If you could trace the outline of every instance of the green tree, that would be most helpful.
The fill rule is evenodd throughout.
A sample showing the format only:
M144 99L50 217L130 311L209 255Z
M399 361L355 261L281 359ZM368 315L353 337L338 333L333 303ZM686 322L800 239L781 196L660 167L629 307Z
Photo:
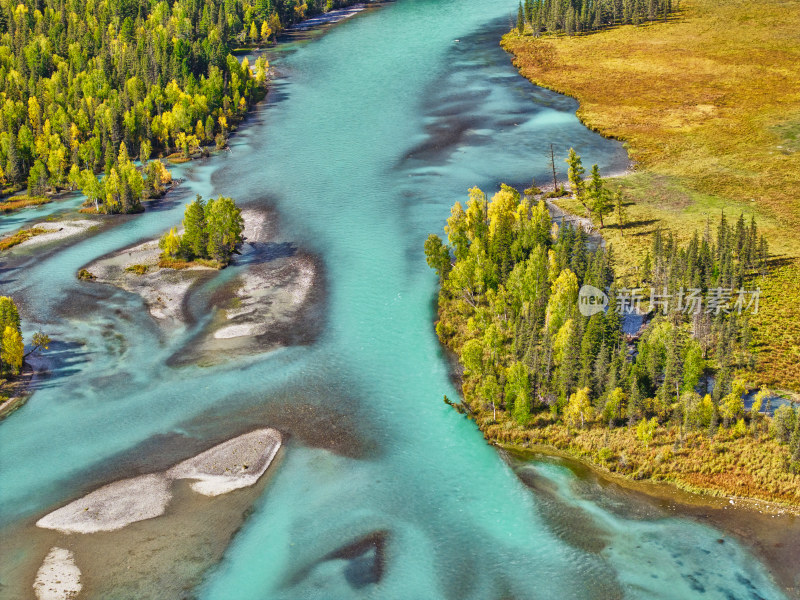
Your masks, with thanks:
M659 424L657 418L653 417L648 420L644 419L639 422L636 429L636 435L638 439L647 445L652 441Z
M574 148L570 148L566 161L568 165L568 178L573 196L583 205L587 212L590 212L584 200L585 184L583 177L585 173L581 158L576 152Z
M217 199L210 199L206 205L206 217L208 232L208 255L223 264L228 263L237 245L243 241L242 235L244 223L240 210L231 198L222 196Z
M604 228L604 217L612 212L613 206L609 198L609 194L605 187L602 179L600 175L598 165L594 164L591 171L591 178L587 188L587 195L589 202L590 211L594 217L600 221L600 227Z
M583 427L588 423L592 421L594 417L594 410L590 400L588 388L582 388L570 395L568 403L564 414L564 418L568 425L572 427Z
M704 360L701 346L695 341L691 341L688 346L684 360L683 377L683 391L693 391L697 386L705 370L705 360Z
M37 160L29 172L28 181L28 193L33 196L41 195L44 194L47 188L47 182L48 178L47 174L47 170L44 164L41 160Z
M789 442L792 434L796 425L797 416L794 410L790 405L785 404L778 407L774 413L771 428L771 432L778 441L785 442Z
M515 420L522 425L526 423L531 411L532 406L530 381L528 369L522 362L515 362L507 371L507 376L504 394L507 409L513 410L513 415Z
M576 276L570 269L563 269L553 284L546 311L546 324L548 331L551 335L555 335L559 331L570 314L573 312L577 305L578 287L578 281Z
M175 228L172 228L163 235L159 242L159 247L167 257L175 257L179 254L182 245L181 241L181 237L177 232Z
M199 193L194 200L186 206L183 220L184 232L181 240L183 248L187 258L208 258L208 248L209 244L208 235L208 226L206 220L206 205Z
M0 331L5 331L5 327L11 327L18 332L21 331L21 321L18 309L12 298L5 296L0 296Z
M602 417L604 422L608 424L612 424L622 418L622 411L626 396L621 388L615 387L609 395L603 407Z
M451 269L451 262L449 248L443 244L441 239L438 235L430 234L427 239L424 245L425 254L428 265L435 270L441 283L445 280Z
M525 21L523 9L521 2L520 1L518 8L516 26L519 35L523 34Z

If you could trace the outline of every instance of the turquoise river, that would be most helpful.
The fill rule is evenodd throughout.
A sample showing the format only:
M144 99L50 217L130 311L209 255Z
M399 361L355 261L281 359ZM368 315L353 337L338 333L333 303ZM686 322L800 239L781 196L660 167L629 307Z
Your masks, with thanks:
M80 598L323 599L661 599L785 598L764 566L743 546L707 525L634 506L585 483L559 461L510 462L485 442L476 427L442 402L442 395L456 396L449 365L432 329L436 283L420 249L427 234L441 231L452 204L476 185L492 194L502 181L520 187L548 179L550 143L555 145L560 172L569 146L607 173L627 168L623 146L590 132L577 121L575 101L532 86L519 76L497 42L516 16L516 2L505 0L402 0L370 8L332 28L280 46L269 55L276 76L270 92L232 139L230 151L174 169L186 181L157 206L114 227L0 271L0 288L24 304L27 336L41 327L57 341L40 361L49 370L26 405L0 424L0 532L7 541L0 571L0 598L33 598L31 574L47 552L30 525L43 514L103 484L167 466L214 443L259 426L276 426L288 439L265 484L242 506L221 505L192 525L209 540L227 526L223 541L197 543L193 551L161 549L173 577L157 581L144 570L117 590L113 574L91 574L91 562L79 564L89 578ZM324 308L318 322L302 324L315 332L312 342L212 367L169 366L166 360L192 337L196 324L165 337L151 319L138 296L76 279L77 270L94 259L179 225L185 205L195 194L232 196L242 205L273 209L282 239L320 258L324 274ZM67 206L75 199L3 218L2 230L13 229ZM178 532L177 512L192 508L177 502L174 512L151 525L166 545ZM171 579L183 581L181 590L169 589Z

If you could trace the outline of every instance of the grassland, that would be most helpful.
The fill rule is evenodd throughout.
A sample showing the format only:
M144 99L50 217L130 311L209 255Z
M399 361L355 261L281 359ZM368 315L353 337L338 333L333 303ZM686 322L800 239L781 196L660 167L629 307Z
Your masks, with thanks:
M637 167L634 173L613 182L626 193L628 225L621 231L612 216L603 234L615 247L624 272L634 270L649 243L649 234L657 227L672 229L683 240L725 211L732 217L755 215L770 243L775 271L764 281L755 282L766 291L756 323L756 339L761 351L755 382L800 391L800 304L800 198L800 36L796 35L800 12L799 1L684 0L670 22L614 28L588 35L535 37L513 31L502 40L523 75L533 82L576 98L580 104L578 115L586 125L604 135L622 140ZM578 213L584 212L568 200L558 203Z

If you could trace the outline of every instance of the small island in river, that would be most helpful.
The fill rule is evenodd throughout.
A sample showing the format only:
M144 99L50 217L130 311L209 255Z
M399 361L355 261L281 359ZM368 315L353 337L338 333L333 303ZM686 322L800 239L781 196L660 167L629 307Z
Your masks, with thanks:
M151 316L166 331L200 324L187 344L169 360L172 365L196 364L209 365L237 357L255 355L289 345L307 343L315 338L320 320L320 309L324 291L319 262L312 256L299 250L289 243L276 241L272 215L266 210L246 209L240 212L231 201L229 208L233 217L222 221L239 221L230 234L228 247L213 256L201 250L214 244L213 235L206 232L205 214L214 202L205 203L199 197L187 206L183 229L171 229L161 239L144 242L89 263L79 271L78 276L90 282L110 284L141 296ZM221 273L220 268L228 263L235 274L209 292L205 285L214 286ZM195 303L194 295L202 297ZM191 309L198 304L197 313Z

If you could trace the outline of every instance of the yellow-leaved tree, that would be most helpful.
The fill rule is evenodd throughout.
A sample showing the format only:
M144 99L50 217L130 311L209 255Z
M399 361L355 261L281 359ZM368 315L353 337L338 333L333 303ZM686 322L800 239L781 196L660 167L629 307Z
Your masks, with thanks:
M594 409L591 404L588 387L585 387L570 395L568 403L564 413L564 417L567 424L573 427L583 427L594 419Z
M2 342L0 345L0 359L4 369L8 369L15 375L19 373L23 363L24 353L24 347L22 335L14 326L7 325L4 330L2 336Z

